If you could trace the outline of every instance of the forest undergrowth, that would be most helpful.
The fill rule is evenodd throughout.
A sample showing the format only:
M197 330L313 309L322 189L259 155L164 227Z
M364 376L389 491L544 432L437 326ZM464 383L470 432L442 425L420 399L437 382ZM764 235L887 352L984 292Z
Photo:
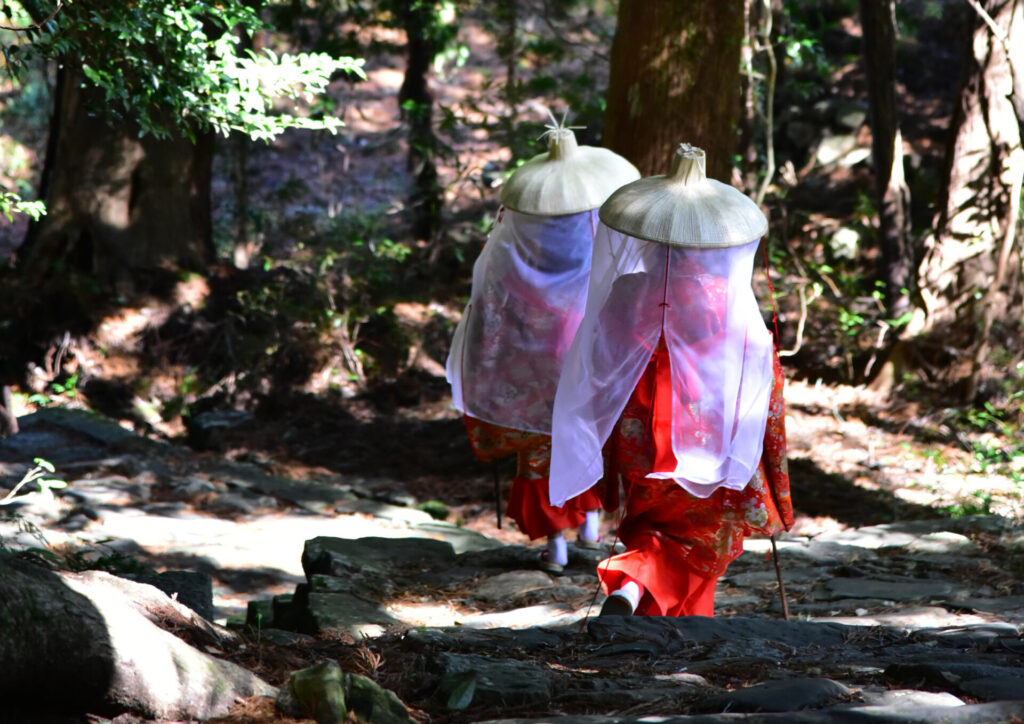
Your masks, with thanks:
M317 112L334 112L346 122L338 135L292 131L270 144L220 142L214 172L215 234L221 262L213 269L181 278L171 300L120 310L86 336L55 340L51 353L14 392L19 414L47 405L85 405L150 436L195 444L192 427L203 414L239 409L254 414L224 434L221 451L233 457L263 460L280 473L298 476L313 468L370 476L395 475L424 500L444 495L460 521L504 538L517 534L495 530L488 498L490 473L471 461L443 374L448 344L468 295L472 266L497 210L501 183L516 163L539 151L548 109L567 112L583 143L599 143L612 14L533 15L523 22L515 88L502 81L509 65L495 19L472 8L458 20L457 35L433 67L437 165L443 209L439 232L423 239L411 234L408 124L396 99L403 82L402 33L386 25L339 26L346 50L366 58L366 82L337 81ZM880 286L871 273L878 252L872 239L877 213L871 200L870 144L855 3L835 2L825 12L794 14L778 40L789 63L777 89L773 139L779 171L764 202L771 224L764 259L754 273L767 324L776 329L788 378L789 434L802 532L931 514L956 516L990 511L1020 519L1024 513L1024 356L1019 329L1000 330L977 398L965 404L947 384L949 369L970 362L957 356L960 340L888 355L902 321L886 319ZM952 110L948 23L908 10L901 47L906 67L901 102L916 228L926 228L942 163L940 140ZM32 189L45 145L47 77L42 71L0 94L2 180L8 188ZM0 220L0 252L16 248L26 222ZM757 144L765 144L763 119L755 118ZM736 171L737 186L751 182Z

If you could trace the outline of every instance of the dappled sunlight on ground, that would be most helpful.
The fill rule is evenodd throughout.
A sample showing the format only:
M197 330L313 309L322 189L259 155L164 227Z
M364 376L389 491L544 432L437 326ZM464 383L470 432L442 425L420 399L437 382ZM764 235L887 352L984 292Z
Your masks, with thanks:
M969 512L982 512L981 508L1018 520L1024 515L1024 485L1009 474L999 474L990 469L981 450L991 450L994 455L1003 442L990 433L951 436L948 428L942 429L925 419L903 421L894 425L895 429L869 424L859 417L867 411L884 417L889 404L876 393L863 387L811 384L801 381L789 381L786 388L787 410L787 433L790 457L811 458L823 471L842 475L864 489L885 491L910 503L937 508L959 506ZM922 426L934 428L933 439L923 439L914 432ZM1024 458L1018 457L1015 464L1024 467Z

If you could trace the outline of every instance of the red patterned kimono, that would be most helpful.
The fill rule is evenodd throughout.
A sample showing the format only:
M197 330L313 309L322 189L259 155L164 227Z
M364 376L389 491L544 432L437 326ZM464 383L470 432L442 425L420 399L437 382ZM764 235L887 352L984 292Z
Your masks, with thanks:
M720 488L708 498L697 498L671 480L646 478L651 470L671 469L673 462L670 433L671 408L668 354L662 341L653 354L605 448L607 476L621 480L625 490L624 511L618 534L628 550L599 564L599 575L606 594L619 588L627 575L644 585L645 592L635 612L639 615L713 615L714 587L729 563L742 553L744 536L755 534L770 535L794 524L787 468L782 369L776 356L774 360L774 379L765 434L762 461L750 482L742 491Z
M477 459L487 462L513 454L517 454L517 469L507 507L507 515L517 523L521 531L533 539L556 534L564 529L575 528L582 524L587 510L595 510L601 507L601 499L593 488L569 500L561 507L552 506L548 496L548 479L551 445L551 436L531 432L511 429L485 422L467 415L463 418Z

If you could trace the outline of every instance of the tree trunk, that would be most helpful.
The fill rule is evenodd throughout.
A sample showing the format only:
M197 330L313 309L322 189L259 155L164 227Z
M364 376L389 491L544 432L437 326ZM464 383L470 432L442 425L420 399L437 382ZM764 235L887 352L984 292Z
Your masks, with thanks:
M903 157L896 102L896 40L894 0L860 0L860 10L872 132L872 152L875 180L875 197L879 218L878 239L881 253L879 275L885 285L887 311L892 318L898 317L911 308L910 296L915 274L915 256L909 241L909 192L903 171Z
M407 37L407 66L398 98L402 115L409 123L408 140L409 147L407 165L413 176L414 187L410 203L413 213L413 233L420 239L432 239L440 223L441 194L435 160L439 144L433 128L433 109L434 99L428 83L428 74L438 50L429 30L435 8L433 1L404 4L399 12Z
M234 638L230 632L222 632L155 588L96 571L78 574L52 572L33 563L0 557L0 667L5 672L0 681L0 694L4 714L19 722L17 712L38 716L47 711L112 714L124 711L158 719L205 719L226 714L237 698L273 693L273 689L248 671L200 651L157 625L158 623L220 648Z
M496 52L505 65L504 99L506 108L499 121L505 140L505 145L511 150L513 163L517 160L521 147L520 143L521 131L518 122L518 106L521 99L521 83L517 74L517 66L520 60L520 49L518 41L519 27L519 0L499 0L494 3L493 12L495 19L504 32L496 38Z
M97 92L83 86L79 70L69 61L60 71L40 196L47 204L48 214L32 225L16 259L16 276L46 293L51 288L70 291L75 303L107 301L149 291L155 278L175 274L183 269L204 270L214 259L209 192L213 138L206 134L193 143L184 138L162 139L142 137L125 121L112 126L96 115Z
M1015 109L1015 80L1018 92L1024 67L1024 0L990 0L984 3L984 11L994 22L1001 38L981 19L977 21L973 44L953 121L954 138L947 162L948 175L931 236L926 239L924 257L918 279L927 314L914 331L940 334L948 346L971 349L969 375L962 397L970 402L975 394L981 365L987 355L989 333L994 322L1001 319L1019 325L1020 274L1010 275L1010 262L1015 246L1024 162L1020 121Z
M0 385L0 438L17 434L19 430L17 419L13 411L11 388L7 385Z
M703 148L707 156L707 176L729 182L733 156L737 148L737 125L740 107L740 51L744 28L743 0L622 0L619 5L618 22L611 54L611 70L605 118L604 145L634 163L644 176L667 173L672 151L683 141Z

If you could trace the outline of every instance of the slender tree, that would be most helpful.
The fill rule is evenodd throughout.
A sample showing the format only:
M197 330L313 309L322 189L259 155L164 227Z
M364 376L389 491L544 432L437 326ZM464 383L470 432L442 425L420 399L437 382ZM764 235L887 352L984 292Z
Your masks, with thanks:
M879 224L877 233L880 251L879 277L884 281L888 313L894 318L906 313L911 307L910 296L915 274L915 256L909 240L909 212L910 194L903 171L903 156L896 97L896 32L894 0L860 0L864 65L867 77L872 136L872 155L874 163L875 195Z
M740 108L740 52L744 31L744 0L621 0L611 58L611 70L605 118L604 145L631 160L645 176L669 171L665 166L672 148L681 142L693 143L707 151L707 176L725 181L730 177L732 160L737 147L737 125Z
M452 31L440 17L436 0L390 0L399 25L406 32L406 70L398 98L402 116L408 125L408 169L413 175L414 189L410 200L414 234L421 239L431 239L438 229L442 203L436 161L439 145L433 124L434 98L429 86L428 80L434 60L450 39Z

